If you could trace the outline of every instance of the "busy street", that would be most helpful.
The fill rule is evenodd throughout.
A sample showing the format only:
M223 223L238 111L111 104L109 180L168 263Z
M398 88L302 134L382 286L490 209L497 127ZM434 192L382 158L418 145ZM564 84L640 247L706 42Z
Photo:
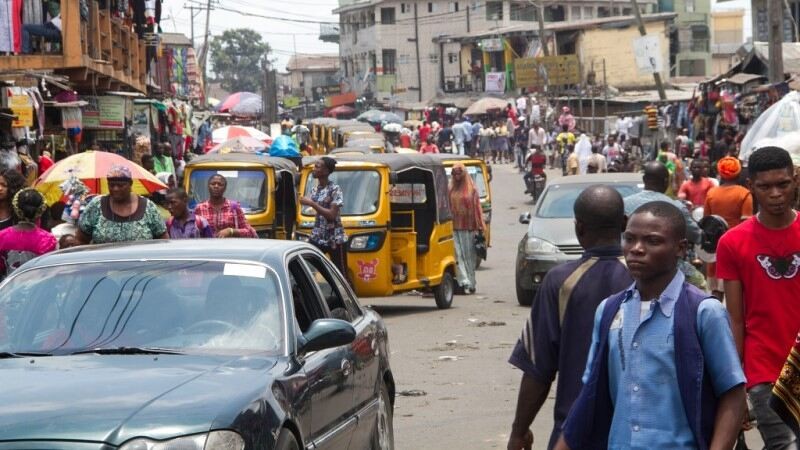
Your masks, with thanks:
M800 0L297 0L0 0L0 450L800 450Z

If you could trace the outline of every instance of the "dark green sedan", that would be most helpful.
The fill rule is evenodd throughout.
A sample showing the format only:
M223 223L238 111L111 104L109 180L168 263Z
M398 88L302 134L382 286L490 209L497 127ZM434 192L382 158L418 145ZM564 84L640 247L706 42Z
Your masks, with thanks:
M381 318L372 309L361 307L346 281L319 251L301 242L262 240L209 240L161 241L70 249L41 257L18 269L0 288L0 449L236 450L249 449L393 449L392 416L395 386L389 363L387 333Z

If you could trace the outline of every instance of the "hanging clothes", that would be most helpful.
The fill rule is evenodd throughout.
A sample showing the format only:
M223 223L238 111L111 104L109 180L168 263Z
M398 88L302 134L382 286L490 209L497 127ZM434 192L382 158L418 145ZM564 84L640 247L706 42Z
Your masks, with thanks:
M23 11L22 24L42 24L44 20L43 9L41 0L23 0Z
M22 51L22 12L23 0L12 0L12 13L11 22L13 41L13 52L20 55Z

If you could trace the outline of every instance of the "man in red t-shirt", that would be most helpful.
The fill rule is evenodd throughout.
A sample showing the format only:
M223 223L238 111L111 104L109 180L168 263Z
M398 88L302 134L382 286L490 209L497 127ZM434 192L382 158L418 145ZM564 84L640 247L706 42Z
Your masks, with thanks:
M744 364L748 393L758 427L767 449L797 449L796 437L769 405L772 384L777 380L788 351L792 348L800 325L800 221L793 206L797 184L794 178L793 164L789 153L779 147L766 147L753 152L748 163L750 189L760 208L760 212L724 234L718 245L716 276L724 281L724 290L736 345Z
M678 194L678 198L682 200L687 200L691 203L693 208L699 207L704 205L706 196L708 192L714 185L710 178L703 176L708 161L701 158L697 158L692 161L690 168L692 176L691 180L684 181L680 187Z

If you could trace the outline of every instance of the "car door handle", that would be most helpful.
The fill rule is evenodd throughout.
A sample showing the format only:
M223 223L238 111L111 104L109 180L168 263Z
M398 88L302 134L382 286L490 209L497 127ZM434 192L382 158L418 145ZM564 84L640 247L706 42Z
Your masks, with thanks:
M341 369L344 376L346 377L350 375L352 371L352 365L350 361L346 359L343 359L341 365Z

